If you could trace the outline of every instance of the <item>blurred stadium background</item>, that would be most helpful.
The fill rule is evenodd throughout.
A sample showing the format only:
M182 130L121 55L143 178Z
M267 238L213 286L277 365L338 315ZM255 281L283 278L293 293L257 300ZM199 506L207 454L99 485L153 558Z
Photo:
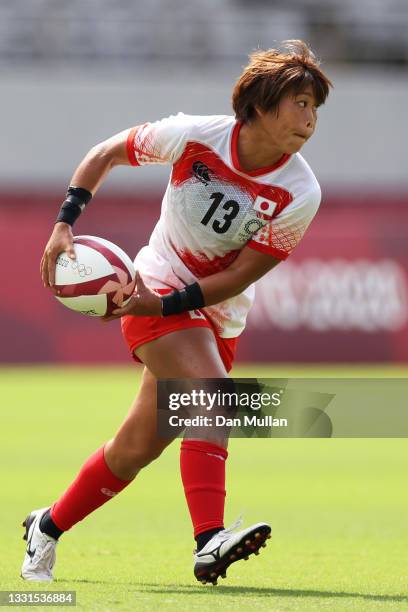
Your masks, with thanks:
M322 207L308 234L293 256L259 283L257 299L237 355L243 362L398 363L408 362L408 182L406 102L408 98L408 3L404 0L261 0L153 1L141 3L130 0L3 0L0 4L0 69L2 88L2 142L0 154L0 242L7 286L0 307L1 363L131 363L116 324L105 326L62 308L41 285L38 271L41 254L74 167L93 144L124 128L181 111L196 114L230 113L230 91L251 49L271 47L285 38L303 38L311 44L336 86L326 106L319 111L319 125L315 137L303 152L321 182L323 193ZM76 226L76 233L98 234L120 244L132 257L146 241L157 218L169 168L116 168Z

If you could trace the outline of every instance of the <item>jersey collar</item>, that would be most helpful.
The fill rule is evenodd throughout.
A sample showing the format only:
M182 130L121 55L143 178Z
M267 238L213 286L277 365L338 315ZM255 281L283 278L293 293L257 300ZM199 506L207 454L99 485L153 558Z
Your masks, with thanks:
M268 174L273 171L274 171L283 165L288 161L291 156L290 154L284 154L274 165L267 166L250 171L245 170L241 168L239 161L238 152L238 138L240 130L242 126L242 122L237 121L233 127L231 142L231 157L234 168L240 172L252 176L259 176Z

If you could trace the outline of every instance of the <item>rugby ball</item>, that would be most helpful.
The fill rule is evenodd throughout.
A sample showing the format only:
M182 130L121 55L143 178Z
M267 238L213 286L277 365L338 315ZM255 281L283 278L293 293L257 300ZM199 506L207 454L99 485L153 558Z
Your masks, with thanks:
M74 237L74 249L76 256L75 260L69 258L65 252L59 254L56 261L55 284L52 288L55 296L64 306L85 315L98 317L112 314L112 311L125 305L131 297L135 287L135 271L132 261L125 252L112 242L99 237L85 235Z

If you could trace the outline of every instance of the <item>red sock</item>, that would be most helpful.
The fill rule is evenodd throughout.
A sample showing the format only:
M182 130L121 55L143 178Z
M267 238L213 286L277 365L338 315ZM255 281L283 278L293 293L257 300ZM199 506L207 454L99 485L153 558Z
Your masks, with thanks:
M224 526L225 479L225 463L228 453L225 449L215 444L203 441L193 440L183 440L181 444L180 463L181 474L186 498L194 528L194 537L205 531Z
M58 528L64 531L68 530L75 524L83 519L89 514L108 501L132 482L119 479L109 470L104 457L104 448L102 447L95 452L83 465L77 477L65 492L51 508L51 518Z

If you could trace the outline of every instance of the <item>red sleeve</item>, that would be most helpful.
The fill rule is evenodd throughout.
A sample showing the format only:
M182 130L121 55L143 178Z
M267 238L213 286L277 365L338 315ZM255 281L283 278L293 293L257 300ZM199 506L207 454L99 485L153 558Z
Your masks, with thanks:
M136 132L138 128L136 127L135 127L130 130L127 140L127 146L126 144L128 158L131 165L134 166L139 166L139 164L136 159L135 156L134 143Z
M274 257L281 260L285 260L288 257L289 253L283 250L277 248L273 246L261 243L254 240L251 240L245 245L252 249L260 252Z

